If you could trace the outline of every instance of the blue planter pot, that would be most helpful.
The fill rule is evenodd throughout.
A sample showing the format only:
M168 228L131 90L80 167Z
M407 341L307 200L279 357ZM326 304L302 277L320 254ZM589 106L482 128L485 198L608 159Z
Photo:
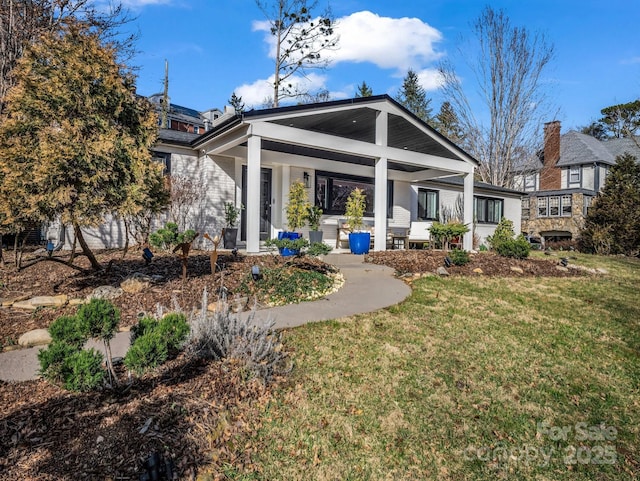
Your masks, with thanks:
M289 239L294 240L299 238L303 235L301 233L293 232L278 232L278 239L280 240L285 239ZM279 248L279 254L282 256L292 256L299 255L300 249Z
M369 252L370 240L370 232L354 232L349 234L349 244L351 253L360 255L362 254L366 254Z

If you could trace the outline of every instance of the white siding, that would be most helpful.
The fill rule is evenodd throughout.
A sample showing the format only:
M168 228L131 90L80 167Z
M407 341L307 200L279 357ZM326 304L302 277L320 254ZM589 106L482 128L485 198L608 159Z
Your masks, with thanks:
M587 166L582 166L582 187L586 189L594 189L595 175L595 171L594 166L591 165ZM580 187L577 184L576 187Z
M567 186L569 185L568 180L569 169L567 168L562 168L561 171L561 186Z

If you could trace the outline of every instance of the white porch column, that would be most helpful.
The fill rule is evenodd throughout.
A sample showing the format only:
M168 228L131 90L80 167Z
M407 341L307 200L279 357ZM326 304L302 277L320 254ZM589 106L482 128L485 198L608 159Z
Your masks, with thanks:
M464 176L464 223L470 230L464 235L463 242L463 249L469 251L473 249L473 228L474 214L473 210L474 204L474 174L473 171Z
M387 190L388 168L388 160L385 156L377 159L375 164L374 211L374 230L375 234L374 245L374 251L386 251L387 208ZM388 144L388 116L387 112L382 111L377 113L375 139L376 145L387 147Z
M280 220L279 227L283 230L288 230L287 219L285 212L285 210L288 204L288 198L289 190L291 182L291 169L290 165L282 165L282 171L281 182L279 216Z
M246 213L246 251L249 253L258 253L260 244L260 201L261 167L261 137L257 136L249 136L247 143L248 144L247 155L247 181L246 185L247 191L246 200L247 198Z

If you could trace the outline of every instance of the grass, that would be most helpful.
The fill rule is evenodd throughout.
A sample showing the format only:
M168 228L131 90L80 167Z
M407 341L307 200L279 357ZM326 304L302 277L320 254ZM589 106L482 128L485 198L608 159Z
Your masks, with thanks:
M425 278L415 283L412 297L398 306L372 314L304 326L286 333L286 345L294 351L295 370L263 415L259 432L246 443L257 452L251 472L228 466L225 475L230 479L299 480L534 479L632 479L640 469L640 394L640 308L637 300L640 266L637 260L579 255L575 262L591 267L605 267L611 272L607 276L567 279Z

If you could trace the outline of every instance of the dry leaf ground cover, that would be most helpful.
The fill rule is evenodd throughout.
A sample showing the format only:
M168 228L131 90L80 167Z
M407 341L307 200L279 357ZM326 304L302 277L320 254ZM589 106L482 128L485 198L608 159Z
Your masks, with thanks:
M611 272L608 276L571 278L429 277L413 281L413 294L401 305L375 313L306 326L287 332L286 343L294 352L295 370L262 415L262 426L249 444L256 447L252 470L228 467L228 478L247 480L357 480L474 479L633 480L640 471L640 391L640 308L637 302L640 268L638 259L608 259L578 255L575 261L589 267L605 267Z

